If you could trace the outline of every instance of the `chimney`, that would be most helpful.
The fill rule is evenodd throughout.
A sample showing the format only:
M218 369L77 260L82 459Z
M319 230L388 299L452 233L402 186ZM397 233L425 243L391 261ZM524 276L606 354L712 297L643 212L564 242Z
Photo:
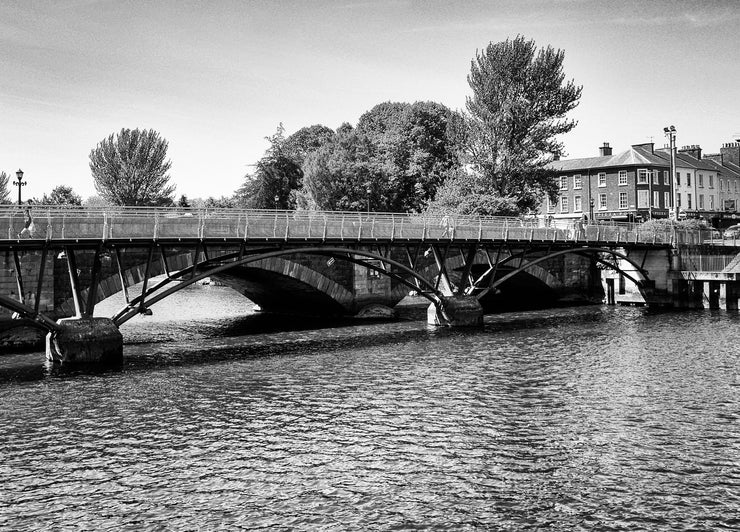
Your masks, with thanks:
M726 143L721 146L720 152L723 157L724 161L731 162L735 164L740 166L740 142L733 142L729 143Z
M724 162L723 154L719 153L715 153L717 154L705 154L703 155L704 159L707 159L715 162L720 164L721 166Z
M650 143L645 143L632 145L632 148L639 148L649 150L651 154L654 154L654 143L652 142L648 142Z
M700 145L692 145L688 146L684 146L678 150L678 153L686 154L697 159L701 159L702 155L702 151Z
M600 156L611 156L612 154L612 149L607 141L602 144L604 145L599 148Z

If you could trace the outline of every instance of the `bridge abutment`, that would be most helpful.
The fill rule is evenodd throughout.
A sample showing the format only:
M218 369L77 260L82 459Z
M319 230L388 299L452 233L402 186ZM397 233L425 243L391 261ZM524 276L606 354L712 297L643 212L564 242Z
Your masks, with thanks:
M66 318L58 320L59 330L48 334L46 338L46 350L47 358L55 363L70 364L90 364L113 365L120 364L123 359L122 336L118 328L113 321L107 318Z
M483 317L484 313L481 304L475 296L449 296L442 299L443 313L433 304L429 305L427 313L427 322L432 325L438 326L461 327L478 327L483 325Z

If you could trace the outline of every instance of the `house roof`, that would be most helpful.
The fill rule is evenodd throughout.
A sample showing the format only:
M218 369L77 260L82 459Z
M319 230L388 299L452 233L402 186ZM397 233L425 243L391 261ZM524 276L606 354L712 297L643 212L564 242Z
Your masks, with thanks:
M715 160L709 159L701 159L704 163L712 167L712 169L723 175L723 176L740 178L740 167L728 161L721 164Z
M613 155L573 159L565 159L557 161L553 161L549 166L553 169L559 172L564 172L576 170L633 166L667 166L665 160L645 149L633 147L625 151Z
M676 166L712 171L716 171L716 168L704 159L698 159L685 153L676 153ZM670 150L667 148L661 148L656 150L655 154L664 159L670 164Z

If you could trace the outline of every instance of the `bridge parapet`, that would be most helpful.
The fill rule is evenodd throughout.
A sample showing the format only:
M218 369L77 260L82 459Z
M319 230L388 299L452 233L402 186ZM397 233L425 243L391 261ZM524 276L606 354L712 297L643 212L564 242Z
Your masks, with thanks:
M100 241L119 240L198 239L267 240L412 241L448 241L453 242L497 240L580 243L597 242L650 245L699 245L711 242L711 232L669 229L659 230L642 228L639 224L624 223L584 225L577 223L531 217L522 218L384 213L221 209L137 208L131 207L81 208L46 206L32 206L33 225L21 235L24 225L24 207L0 207L0 242L27 239L51 241L90 240Z

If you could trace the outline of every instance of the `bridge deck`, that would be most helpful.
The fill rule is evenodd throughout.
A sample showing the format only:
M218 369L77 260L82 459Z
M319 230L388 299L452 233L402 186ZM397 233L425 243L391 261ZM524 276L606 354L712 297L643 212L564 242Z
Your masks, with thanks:
M109 208L67 208L35 206L30 210L33 224L25 231L24 209L17 207L0 208L0 246L38 246L42 241L60 245L71 242L181 241L196 240L211 241L350 242L438 241L451 242L488 241L522 241L564 243L595 243L626 244L662 247L681 244L698 245L712 242L710 232L677 230L656 231L647 230L636 224L608 224L583 225L553 221L548 224L543 219L458 216L432 216L417 214L299 211L151 209L123 207Z

